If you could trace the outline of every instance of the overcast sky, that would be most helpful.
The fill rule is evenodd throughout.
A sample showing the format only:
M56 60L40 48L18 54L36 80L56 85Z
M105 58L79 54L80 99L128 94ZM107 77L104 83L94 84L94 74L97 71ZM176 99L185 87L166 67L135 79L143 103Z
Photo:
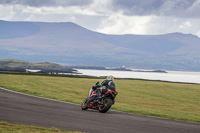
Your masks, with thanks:
M149 34L153 35L156 34L163 34L175 32L182 32L182 33L198 35L200 38L200 0L0 0L0 20L17 21L25 21L60 22L73 22L82 26L88 29L99 32L109 34Z

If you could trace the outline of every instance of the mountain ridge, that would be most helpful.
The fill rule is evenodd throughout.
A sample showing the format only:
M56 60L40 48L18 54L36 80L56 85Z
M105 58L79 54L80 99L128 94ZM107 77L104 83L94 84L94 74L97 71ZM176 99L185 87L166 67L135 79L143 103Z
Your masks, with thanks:
M5 29L0 31L0 58L17 59L31 61L44 61L55 62L73 65L96 65L112 67L119 67L123 65L136 68L145 68L177 70L185 70L200 71L198 67L200 64L200 57L199 53L200 49L200 38L194 35L178 33L171 33L160 35L135 35L131 34L119 35L112 35L95 32L87 29L71 22L52 23L48 22L16 22L0 21L0 29Z

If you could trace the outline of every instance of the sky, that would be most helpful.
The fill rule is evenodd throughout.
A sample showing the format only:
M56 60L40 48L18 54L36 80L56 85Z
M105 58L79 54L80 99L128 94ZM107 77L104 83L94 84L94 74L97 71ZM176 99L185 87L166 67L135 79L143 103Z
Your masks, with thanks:
M200 0L0 0L0 20L13 21L26 21L49 22L73 22L81 26L94 31L107 34L130 34L149 35L168 34L166 33L180 32L186 34L191 34L196 35L200 38Z

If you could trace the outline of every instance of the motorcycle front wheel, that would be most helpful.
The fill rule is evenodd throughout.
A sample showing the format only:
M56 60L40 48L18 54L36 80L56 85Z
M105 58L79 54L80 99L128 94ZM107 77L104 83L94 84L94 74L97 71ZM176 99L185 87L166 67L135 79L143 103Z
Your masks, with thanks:
M87 110L88 108L87 102L88 98L86 98L83 102L81 106L82 111L83 110Z
M103 105L99 105L99 112L104 113L106 112L111 108L112 104L112 100L108 98L109 99L102 99L104 100L104 104Z

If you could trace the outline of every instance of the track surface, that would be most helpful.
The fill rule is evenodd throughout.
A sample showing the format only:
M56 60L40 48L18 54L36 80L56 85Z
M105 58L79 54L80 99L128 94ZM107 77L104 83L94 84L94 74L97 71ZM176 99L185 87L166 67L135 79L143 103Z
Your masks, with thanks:
M66 130L73 131L93 132L98 133L102 132L109 133L171 133L200 133L200 124L196 123L186 122L167 119L158 118L126 113L114 111L110 111L104 114L94 110L81 111L80 105L73 104L51 100L36 97L22 94L13 92L0 88L0 121L5 121L13 123L21 124L38 126L43 127L53 127Z

